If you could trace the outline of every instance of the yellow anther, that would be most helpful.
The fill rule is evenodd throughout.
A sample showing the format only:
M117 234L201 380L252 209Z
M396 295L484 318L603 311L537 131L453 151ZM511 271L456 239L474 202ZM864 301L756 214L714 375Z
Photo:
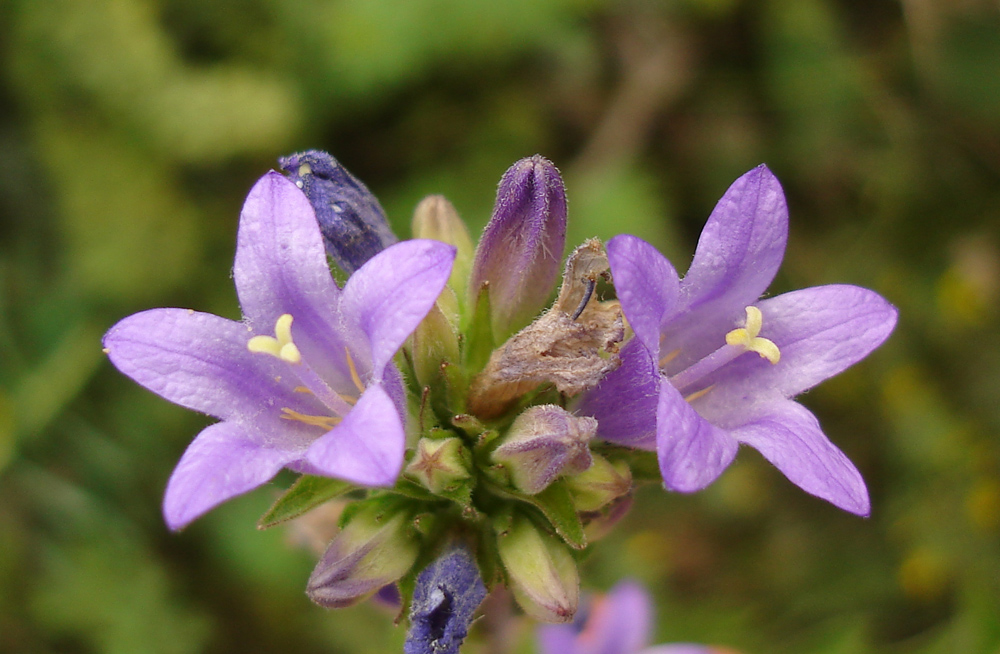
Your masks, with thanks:
M345 347L345 351L346 361L349 368L350 374L352 381L360 393L365 392L365 387L360 378L348 348Z
M341 422L342 418L330 416L316 416L301 413L288 408L282 408L282 419L297 421L308 425L322 428L328 431L331 430Z
M301 353L292 341L291 328L293 317L289 314L283 314L277 320L275 326L275 337L260 335L252 337L247 344L248 350L255 353L265 353L279 358L287 362L295 364L301 362Z
M299 166L297 173L300 178L312 173L311 165L307 164L303 164Z
M725 340L728 345L741 347L748 351L753 351L773 364L777 364L780 359L780 351L778 347L773 341L758 336L762 327L762 312L756 307L749 305L746 309L747 320L746 327L734 329L726 334Z

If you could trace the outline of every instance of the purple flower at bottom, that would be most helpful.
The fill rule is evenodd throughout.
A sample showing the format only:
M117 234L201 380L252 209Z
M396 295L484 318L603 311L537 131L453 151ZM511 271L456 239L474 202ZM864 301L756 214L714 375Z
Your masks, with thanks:
M243 323L185 309L153 309L123 319L106 333L103 344L112 364L139 384L175 403L222 420L204 429L186 450L168 482L162 511L169 528L177 530L220 503L266 483L283 467L304 473L341 478L365 486L391 486L401 469L404 454L403 393L400 376L390 360L431 307L448 279L455 248L435 241L407 241L385 249L358 269L340 290L331 276L315 213L302 191L279 173L266 174L249 193L241 215L233 276L244 318Z
M652 608L649 596L638 583L626 581L618 584L605 596L591 597L572 624L560 625L545 625L538 628L537 637L541 654L737 654L731 650L695 644L667 644L647 647L652 629Z
M858 470L825 436L812 412L790 399L861 360L887 338L897 321L897 310L874 291L847 285L830 285L798 290L767 299L759 299L774 278L784 254L788 225L787 206L777 178L763 165L740 177L720 200L702 232L692 264L682 281L668 261L648 243L627 234L613 238L607 247L615 288L635 337L622 351L623 363L580 403L579 411L599 420L598 438L631 446L656 450L666 488L690 493L708 486L733 461L740 443L752 446L804 490L862 517L871 513L867 490Z

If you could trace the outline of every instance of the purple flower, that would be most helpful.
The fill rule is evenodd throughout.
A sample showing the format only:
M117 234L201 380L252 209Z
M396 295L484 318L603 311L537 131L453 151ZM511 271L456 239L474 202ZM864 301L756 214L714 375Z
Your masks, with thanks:
M340 290L331 277L313 207L294 183L273 171L259 180L248 196L241 215L233 277L244 316L243 323L185 309L156 309L129 316L110 329L103 342L112 364L140 384L171 401L222 420L202 431L187 449L168 482L163 509L168 527L178 530L217 504L266 483L283 467L305 473L342 478L364 486L392 485L403 463L404 441L402 384L391 358L435 302L449 275L455 248L435 241L409 241L392 246L366 262Z
M792 398L862 359L889 336L897 320L897 310L877 293L850 285L819 286L759 300L780 266L787 238L787 206L778 180L763 164L738 179L720 200L704 228L692 263L681 281L668 261L647 243L633 236L621 235L608 242L610 266L622 308L636 336L622 351L623 364L583 401L580 409L599 419L598 436L610 441L656 450L666 488L683 492L698 491L714 481L732 461L740 443L752 446L804 490L863 517L871 512L867 490L857 468L825 437L814 415Z
M652 623L652 611L650 599L644 589L636 583L626 581L618 584L605 596L591 598L584 608L578 612L574 623L565 625L546 625L539 628L537 634L541 654L722 654L728 650L694 644L673 644L648 647Z

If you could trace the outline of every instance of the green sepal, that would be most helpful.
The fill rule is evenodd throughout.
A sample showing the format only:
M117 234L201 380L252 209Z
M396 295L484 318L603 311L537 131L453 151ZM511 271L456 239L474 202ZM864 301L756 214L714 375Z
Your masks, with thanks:
M473 303L474 309L465 332L466 338L463 344L463 363L466 370L471 374L476 374L484 368L490 357L495 347L494 336L492 330L491 311L488 286L484 284Z
M602 445L594 448L594 451L603 455L610 461L625 461L631 470L633 482L651 482L662 483L663 479L656 453L649 451L610 445Z
M561 481L557 481L536 495L525 495L512 490L490 485L490 490L498 495L528 504L539 510L555 531L570 547L578 550L586 547L587 541L582 522L574 506L570 492Z
M263 530L297 517L326 502L331 499L351 490L354 486L349 482L337 479L303 474L294 482L258 521L257 528Z
M435 495L421 485L405 477L400 477L392 488L386 490L387 493L426 502L433 502L440 501L440 498Z

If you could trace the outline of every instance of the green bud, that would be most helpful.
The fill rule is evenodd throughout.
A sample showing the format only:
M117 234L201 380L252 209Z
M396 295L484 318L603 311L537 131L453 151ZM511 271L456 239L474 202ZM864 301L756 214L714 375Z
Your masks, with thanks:
M513 486L522 492L531 495L539 493L561 475L571 475L580 473L590 468L592 458L587 445L596 433L597 421L589 417L578 417L555 405L536 405L527 409L516 418L501 443L491 454L493 462L503 465L509 474Z
M632 488L631 470L626 463L621 461L613 463L600 455L592 454L593 462L590 468L566 480L566 485L572 495L574 504L577 510L583 512L591 512L599 510L614 500L628 493Z
M473 253L473 245L467 229L453 205L443 195L434 195L424 198L415 209L412 224L413 238L432 239L451 244L458 249L448 284L458 298L464 298L469 277Z
M441 382L441 367L444 362L460 363L460 355L458 338L453 325L442 310L439 302L433 306L411 336L410 344L416 379L421 386L429 386L433 388Z
M546 623L561 623L571 621L577 609L579 600L579 576L575 562L566 545L555 536L539 530L529 518L519 515L514 515L508 527L498 535L499 554L507 574L508 583L517 602L530 617Z
M368 504L355 513L330 544L313 571L307 584L307 594L315 603L328 608L342 608L359 602L383 587L398 580L411 568L419 552L419 542L410 529L411 516L408 512L388 510L382 504Z
M471 455L460 438L451 437L442 439L423 438L418 442L416 454L404 471L406 475L416 480L436 495L460 482L471 477L469 470Z

